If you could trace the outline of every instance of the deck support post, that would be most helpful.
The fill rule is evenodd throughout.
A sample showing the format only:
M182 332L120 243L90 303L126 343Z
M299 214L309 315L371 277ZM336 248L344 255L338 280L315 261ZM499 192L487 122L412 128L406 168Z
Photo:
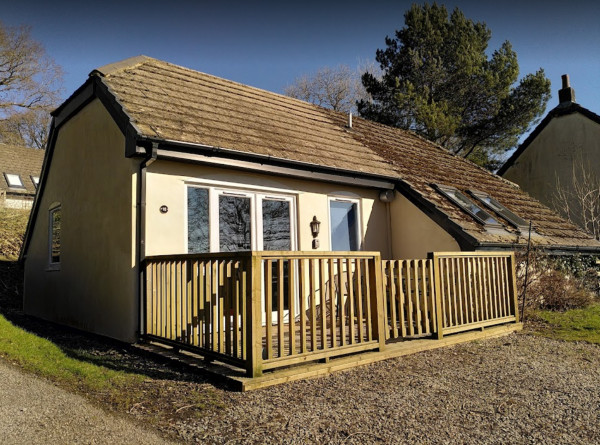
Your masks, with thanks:
M511 302L515 317L515 322L518 323L519 321L519 313L518 294L516 280L516 270L515 255L512 251L509 258L508 271L508 282L509 290L512 294Z
M370 266L369 275L369 285L371 293L370 297L371 311L371 322L373 329L373 337L377 339L379 344L379 352L385 349L386 336L385 331L387 323L384 302L384 298L382 274L382 264L380 254L373 256L373 260L369 262Z
M248 377L258 377L262 375L262 318L261 309L262 281L261 279L262 257L253 251L251 255L248 259L247 269L250 276L249 283L251 284L247 288L246 298L247 318L245 329L247 334L246 355L246 372Z
M432 260L432 265L434 272L435 292L434 298L436 309L436 319L437 335L437 339L441 340L443 337L443 320L441 287L440 261L435 252L431 253L432 252L428 253L428 258Z

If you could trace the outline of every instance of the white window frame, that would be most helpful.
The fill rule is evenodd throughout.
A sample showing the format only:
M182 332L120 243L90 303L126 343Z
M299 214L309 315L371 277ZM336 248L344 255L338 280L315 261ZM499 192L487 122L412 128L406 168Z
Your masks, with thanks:
M41 177L37 176L30 175L31 180L36 190L37 190L38 186L39 186L39 182L40 178Z
M52 254L53 232L53 217L57 212L62 213L62 207L60 203L55 203L49 207L48 214L48 270L60 270L62 254L62 232L63 226L62 215L61 215L59 241L59 257L58 261L53 261Z
M7 185L11 188L17 188L24 189L25 187L22 179L20 175L18 174L11 173L7 173L5 172L4 174ZM17 182L19 183L15 183L15 178Z
M209 227L209 252L220 252L219 231L219 196L233 196L250 198L251 207L250 211L251 217L251 250L263 250L263 226L262 203L263 199L285 201L290 203L290 229L291 251L297 250L298 241L297 218L297 193L265 189L258 190L241 186L237 187L212 184L191 183L186 183L185 200L185 228L184 232L185 242L185 251L188 252L188 214L187 210L188 192L189 187L208 189Z
M362 220L362 215L361 198L351 198L343 196L329 196L327 208L329 228L328 233L329 246L329 250L333 250L332 241L332 231L331 208L331 202L335 201L340 202L352 203L356 204L357 218L357 231L356 235L357 247L358 247L357 251L363 250L363 243Z

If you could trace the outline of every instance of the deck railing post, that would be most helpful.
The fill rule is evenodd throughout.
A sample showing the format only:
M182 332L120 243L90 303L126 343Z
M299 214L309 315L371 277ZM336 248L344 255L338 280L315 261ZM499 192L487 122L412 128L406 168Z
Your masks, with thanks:
M385 333L386 321L386 317L383 292L382 267L381 256L377 253L369 262L369 278L370 282L369 285L371 293L370 298L372 327L373 331L373 338L377 339L379 344L379 350L382 351L385 347L386 337Z
M432 260L432 265L434 273L434 298L436 309L436 317L437 335L437 339L443 339L443 317L441 295L441 281L440 264L438 255L434 252L432 253L428 253L428 258Z
M246 347L246 371L248 377L258 377L262 375L262 318L261 309L262 281L261 277L262 263L262 258L260 254L253 252L248 258L246 263L246 267L248 271L249 280L246 297L247 301L246 308L247 310L245 324L247 342Z
M511 302L515 317L515 322L518 323L519 321L518 294L517 290L516 277L516 269L515 256L514 252L511 252L509 257L508 272L509 275L508 280L508 284L509 290L512 295Z

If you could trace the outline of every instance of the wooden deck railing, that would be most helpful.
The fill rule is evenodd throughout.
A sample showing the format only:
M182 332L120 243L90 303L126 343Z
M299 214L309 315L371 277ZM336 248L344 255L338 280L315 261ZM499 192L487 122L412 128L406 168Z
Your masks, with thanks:
M391 260L383 261L384 300L387 324L386 339L406 338L427 336L437 332L435 290L433 264L433 259L425 260Z
M253 376L259 375L263 370L384 347L382 308L380 258L378 253L360 252L307 253L303 252L241 252L232 254L181 255L150 257L146 259L145 335L149 338L200 351L204 354L243 367Z
M438 336L508 322L518 322L518 315L514 252L451 252L449 253L434 253L430 255L434 264L437 308L437 313L441 315L437 320L437 328Z
M258 376L264 370L359 352L385 348L385 341L435 335L439 338L447 334L518 320L513 254L492 252L434 253L426 260L399 260L381 261L377 252L240 252L225 254L177 255L149 257L145 263L144 335L148 338L197 351L209 358L216 358L246 369L249 376Z

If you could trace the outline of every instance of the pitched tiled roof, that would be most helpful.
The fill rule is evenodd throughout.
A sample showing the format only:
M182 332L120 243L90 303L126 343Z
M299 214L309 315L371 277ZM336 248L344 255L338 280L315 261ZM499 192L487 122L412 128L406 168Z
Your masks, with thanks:
M433 183L452 185L463 191L473 189L489 193L505 206L526 220L531 219L538 236L534 239L540 244L559 247L600 247L599 243L509 182L409 132L356 118L351 129L347 128L347 115L329 110L304 102L216 77L147 57L141 56L94 70L91 75L97 75L115 97L141 136L159 140L198 144L266 156L273 159L295 161L366 174L397 178L400 183L429 207L432 212L446 218L479 243L522 244L527 240L511 228L501 231L487 231L470 216L442 196L432 187Z
M36 188L31 179L32 176L39 178L42 166L45 151L42 150L7 144L0 144L0 189L10 193L27 194L35 194ZM24 185L25 189L17 188L10 188L6 181L5 174L6 173L19 175Z

